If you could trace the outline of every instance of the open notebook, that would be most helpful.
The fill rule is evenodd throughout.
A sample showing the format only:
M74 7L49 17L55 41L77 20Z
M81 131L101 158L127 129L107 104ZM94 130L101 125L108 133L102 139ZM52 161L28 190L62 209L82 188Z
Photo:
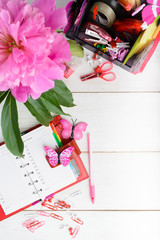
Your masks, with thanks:
M30 132L22 136L25 145L24 152L24 158L17 158L10 153L7 149L5 145L0 146L0 203L6 215L7 215L29 204L41 199L43 200L45 197L69 185L74 183L77 179L75 172L71 166L71 164L66 167L60 165L54 168L50 167L46 159L46 154L44 150L44 145L55 149L57 145L52 131L50 127L41 126Z

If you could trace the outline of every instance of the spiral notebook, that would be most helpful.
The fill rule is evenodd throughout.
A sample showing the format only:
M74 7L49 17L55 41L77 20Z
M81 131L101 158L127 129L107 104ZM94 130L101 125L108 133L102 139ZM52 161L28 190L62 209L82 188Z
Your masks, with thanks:
M4 143L0 148L0 203L1 207L0 212L0 220L1 220L11 215L15 212L24 207L39 200L43 200L47 196L58 191L62 190L67 187L88 177L87 173L79 157L80 170L80 174L82 173L82 178L79 178L78 173L76 176L72 163L65 167L61 165L54 168L50 167L46 159L46 154L44 150L44 146L50 147L54 149L58 146L53 134L52 128L48 127L41 126L31 131L22 136L24 143L24 158L19 158L14 156L9 152Z

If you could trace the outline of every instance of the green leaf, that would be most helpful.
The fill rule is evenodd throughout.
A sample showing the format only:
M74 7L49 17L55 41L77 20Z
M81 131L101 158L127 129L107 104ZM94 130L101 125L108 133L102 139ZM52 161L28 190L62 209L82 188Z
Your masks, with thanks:
M48 110L40 98L35 100L30 97L27 101L27 102L24 103L25 105L31 113L40 123L46 126L48 126L50 121L53 119L53 118Z
M82 58L84 57L84 49L80 46L78 45L76 41L72 40L68 40L68 42L70 46L71 55L74 56L76 56Z
M20 157L23 157L22 152L23 154L24 145L21 136L18 121L18 115L16 101L14 97L13 97L11 93L9 93L3 107L1 117L1 123L2 131L5 143L7 147L10 151L13 154Z
M48 91L42 94L40 98L43 102L43 103L50 112L60 115L67 115L69 114L65 114L63 111L56 98L56 94L51 90Z
M54 88L50 90L53 95L55 93L56 98L60 106L61 105L67 107L72 107L76 105L72 102L74 101L73 98L71 91L68 89L62 80L55 80L55 86Z
M4 92L0 92L0 103L4 100L8 93L8 91L2 91Z

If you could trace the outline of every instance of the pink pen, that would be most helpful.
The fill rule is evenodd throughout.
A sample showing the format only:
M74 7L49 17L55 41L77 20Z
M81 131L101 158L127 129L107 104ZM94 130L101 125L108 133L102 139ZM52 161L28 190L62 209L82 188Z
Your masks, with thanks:
M92 165L92 151L91 146L90 135L89 132L87 136L88 138L88 143L89 159L89 171L90 179L89 177L90 190L90 194L92 203L94 204L95 200L95 190L94 179Z

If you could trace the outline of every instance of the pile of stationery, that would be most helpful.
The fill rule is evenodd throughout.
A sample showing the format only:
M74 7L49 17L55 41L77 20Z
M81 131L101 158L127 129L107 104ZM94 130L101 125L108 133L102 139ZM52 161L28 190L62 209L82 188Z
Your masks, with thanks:
M68 10L68 14L69 24L67 33L67 37L74 39L79 43L93 52L96 52L103 57L111 61L113 61L118 65L127 70L135 73L143 70L148 61L147 58L151 57L160 39L159 29L160 31L160 2L151 0L110 0L83 0L78 0L77 3L73 3Z
M84 166L80 156L81 152L75 140L80 140L83 136L83 132L85 132L88 124L84 122L75 123L77 122L72 120L72 124L67 120L58 115L51 121L49 127L39 125L24 132L22 137L25 143L24 154L24 158L15 157L9 152L4 143L1 144L0 148L1 152L0 173L0 221L5 219L31 206L41 202L41 207L40 211L29 213L25 213L25 219L21 225L32 233L33 233L48 223L45 219L50 219L56 228L56 222L62 222L57 228L66 230L67 232L72 238L75 238L79 232L80 228L84 223L82 219L74 212L72 210L73 199L81 193L81 189L73 192L66 196L61 200L56 198L56 193L61 191L88 178L88 174ZM89 133L88 135L89 176L90 174L89 185L91 202L95 203L95 187L93 178L91 141ZM12 179L9 184L3 180L10 178Z
M75 238L79 232L79 231L81 227L84 223L82 219L74 212L72 211L71 202L70 198L71 199L76 197L74 196L77 196L82 192L78 190L68 195L65 199L66 200L56 200L53 196L50 198L43 201L41 205L42 205L42 209L39 211L32 213L28 213L24 215L25 219L25 220L22 224L22 226L29 230L29 231L33 233L39 228L47 224L48 220L50 220L56 228L63 230L65 230L65 233L73 238ZM48 210L48 209L53 211L45 211ZM57 212L59 210L62 212Z

